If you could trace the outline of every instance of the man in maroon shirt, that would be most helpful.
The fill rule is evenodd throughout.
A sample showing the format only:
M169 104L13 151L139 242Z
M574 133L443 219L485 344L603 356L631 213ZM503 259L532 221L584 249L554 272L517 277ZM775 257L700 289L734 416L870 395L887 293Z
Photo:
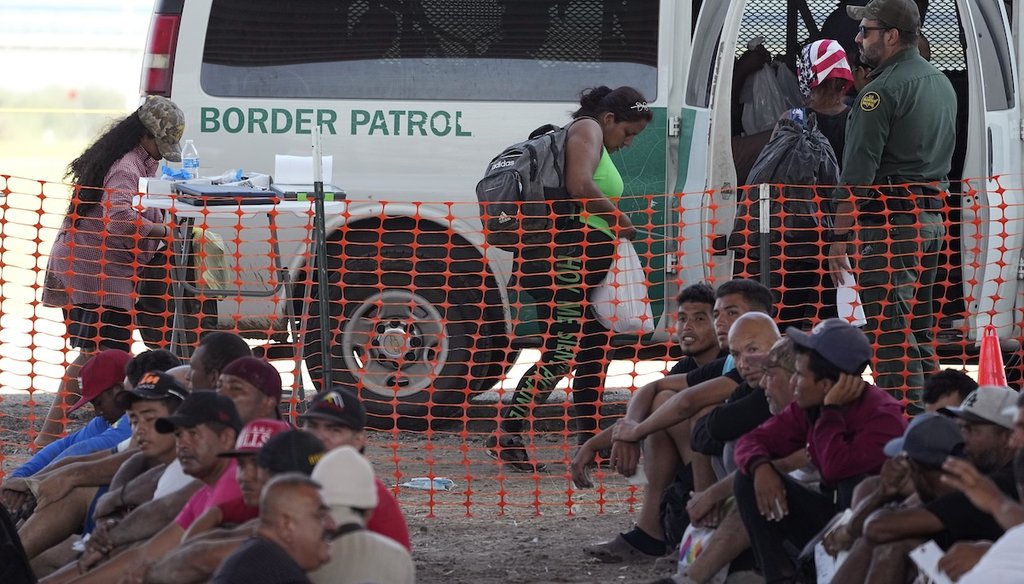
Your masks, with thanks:
M796 370L792 379L797 400L780 413L740 439L736 445L735 458L738 469L735 486L736 502L764 577L768 583L795 581L796 567L785 546L787 540L798 550L820 531L837 511L849 505L853 489L864 476L878 473L886 458L883 449L887 441L902 435L905 427L901 405L886 393L863 381L861 376L872 356L870 344L865 334L842 319L830 319L820 323L808 334L791 327L787 332L797 349ZM821 493L815 492L776 470L771 462L804 448L821 474Z

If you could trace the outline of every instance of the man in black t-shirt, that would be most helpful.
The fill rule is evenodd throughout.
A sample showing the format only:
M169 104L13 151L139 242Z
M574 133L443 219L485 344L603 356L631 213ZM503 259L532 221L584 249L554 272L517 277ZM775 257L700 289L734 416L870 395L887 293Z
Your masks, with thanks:
M977 508L964 494L941 482L943 458L933 457L904 466L904 473L911 478L922 505L880 511L871 516L864 525L862 538L855 543L850 556L837 577L836 582L860 582L867 576L866 568L878 574L903 574L908 567L906 553L922 541L933 538L944 549L959 541L996 540L1005 531L991 515ZM956 418L963 444L962 455L984 473L1011 499L1018 498L1012 463L1016 449L1011 444L1010 437L1013 426L1013 416L1004 411L1017 401L1017 392L1005 387L984 386L971 393L958 408L945 408L939 411ZM879 495L871 497L855 510L854 517L863 516L892 499L897 489L889 489L889 498L884 497L886 488L879 486ZM910 459L914 460L913 448L918 448L909 427L902 443L895 441L885 448L888 455L895 456L901 446ZM932 416L927 413L916 417L912 425L915 429ZM927 442L919 448L934 447L935 439L929 436ZM889 485L898 485L896 480L882 480ZM931 425L938 428L938 422L931 421Z
M329 535L336 527L320 492L320 485L309 477L300 473L287 473L273 478L264 487L260 500L260 520L256 535L225 560L212 579L213 584L305 584L311 582L305 573L326 564L330 558Z
M684 375L673 375L640 388L634 393L627 408L626 416L609 431L602 432L583 447L588 450L574 459L573 468L585 468L586 457L593 458L592 452L611 446L611 464L622 476L631 477L636 473L643 442L647 485L644 492L640 516L634 529L605 542L585 547L584 552L607 563L651 559L662 555L676 543L666 541L659 506L663 494L675 475L678 463L690 463L694 453L689 447L689 419L703 408L724 401L742 379L722 377L723 370L732 368L731 359L720 358ZM715 292L712 320L720 348L727 349L729 329L738 318L749 311L768 312L772 309L771 293L767 288L752 280L734 280L722 284ZM660 425L640 437L627 439L617 435L624 428L635 430L637 425L654 422ZM688 381L700 372L711 380L691 387ZM589 485L589 479L576 484L581 487ZM581 473L573 472L574 479Z

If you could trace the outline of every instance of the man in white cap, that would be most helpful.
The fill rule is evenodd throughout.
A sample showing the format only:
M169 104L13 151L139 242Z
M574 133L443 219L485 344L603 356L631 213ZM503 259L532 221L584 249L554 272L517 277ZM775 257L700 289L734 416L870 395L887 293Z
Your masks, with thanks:
M336 525L331 546L331 561L309 575L313 582L325 584L362 584L368 582L402 584L415 582L414 564L407 550L391 539L366 529L366 523L378 502L374 473L369 462L352 446L343 446L330 451L317 464L311 477L324 486L323 495Z
M1006 530L1005 534L993 543L979 542L955 544L939 562L939 568L953 579L964 584L983 584L1014 581L1024 570L1024 556L1019 552L1024 545L1024 506L1017 500L1001 491L993 481L983 475L967 461L950 459L943 465L944 474L942 480L960 490L980 509L989 514ZM1010 446L1016 449L1014 465L1018 494L1024 493L1024 416L1024 398L1019 397L1016 405L1005 409L1004 414L1014 416L1014 430L1010 440Z
M995 541L1006 531L988 512L980 508L962 492L942 493L931 499L922 495L922 504L901 509L880 511L871 515L863 527L865 543L874 548L871 570L881 574L902 573L905 569L902 558L922 540L933 539L946 550L956 542ZM964 445L962 456L989 478L1008 497L1017 498L1017 486L1012 465L1015 449L1010 442L1013 416L1003 412L1017 401L1017 392L1006 387L982 386L968 396L958 408L943 408L940 413L955 416ZM937 479L947 458L928 460ZM858 576L846 581L862 581Z

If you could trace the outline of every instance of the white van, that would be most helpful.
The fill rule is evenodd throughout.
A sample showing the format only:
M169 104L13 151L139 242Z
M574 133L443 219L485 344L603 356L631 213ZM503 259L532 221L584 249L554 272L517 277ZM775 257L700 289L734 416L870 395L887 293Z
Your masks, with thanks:
M583 88L598 85L637 87L647 98L655 118L633 145L615 156L627 189L619 206L647 230L637 238L638 251L650 269L650 292L658 330L642 340L642 355L666 352L678 284L731 278L731 257L707 244L728 233L735 210L736 175L731 147L731 78L734 61L752 37L761 36L770 52L793 56L802 44L814 39L838 0L740 0L708 2L677 0L406 0L157 0L143 73L143 92L170 96L187 114L186 134L199 148L203 172L217 174L230 167L271 173L275 154L309 155L312 125L323 125L323 151L334 156L334 182L346 190L351 203L343 215L329 217L335 372L344 380L359 384L373 412L387 414L400 401L402 415L421 416L427 403L443 406L435 414L456 412L474 392L488 388L509 369L520 348L538 345L528 315L517 313L505 287L511 257L495 249L484 252L474 188L490 158L540 125L566 122ZM931 0L925 27L937 64L953 81L962 105L954 178L1004 175L999 184L976 180L963 195L962 242L946 279L955 283L943 310L952 332L974 338L979 326L993 321L1003 338L1017 337L1018 274L1024 229L1010 228L1006 239L992 211L1004 203L1008 220L1020 215L1022 157L1019 85L1020 23L1011 31L1002 0ZM283 305L316 317L318 290L299 285L270 300L227 298L219 302L221 325L282 341L285 328ZM305 266L305 223L282 217L281 251L297 282L312 282ZM243 269L266 272L268 249L266 219L246 219L240 250ZM318 334L305 336L306 360L315 377L320 366ZM637 339L617 338L614 342L633 355ZM254 273L246 280L268 281Z

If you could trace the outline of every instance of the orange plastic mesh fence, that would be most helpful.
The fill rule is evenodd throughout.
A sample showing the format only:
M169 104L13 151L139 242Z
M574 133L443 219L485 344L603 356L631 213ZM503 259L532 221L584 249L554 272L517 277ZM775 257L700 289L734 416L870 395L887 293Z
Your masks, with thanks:
M333 382L359 389L375 427L369 451L382 478L395 488L404 505L457 513L632 508L641 490L601 465L592 471L596 490L577 490L566 467L576 451L577 433L593 433L621 416L632 391L661 377L679 357L674 298L680 288L703 280L715 284L734 278L764 279L773 292L779 323L806 328L829 316L857 317L863 308L869 329L878 329L871 372L883 375L903 402L918 397L914 373L938 367L970 368L976 362L979 327L994 323L1005 345L1009 383L1019 383L1022 315L1017 300L1024 206L1020 175L963 180L946 194L913 184L855 191L850 259L864 305L837 302L828 262L830 190L778 185L745 188L738 193L710 192L639 197L623 205L638 232L632 243L643 269L646 304L655 333L611 335L596 319L588 299L595 293L621 259L613 236L581 226L589 218L555 213L546 240L534 233L516 255L487 242L508 242L481 230L476 202L420 203L353 200L326 203L329 318L320 319L320 279L314 266L312 203L291 201L255 207L237 203L194 205L182 198L151 196L103 209L79 210L66 219L68 186L3 176L0 218L0 438L3 472L10 472L34 453L33 443L68 364L79 352L68 343L66 306L86 304L128 311L133 323L133 353L160 346L187 358L205 330L237 331L278 367L287 388L287 410L295 417L319 387L325 359L320 349L321 326L329 330ZM523 434L528 455L547 469L523 474L486 456L489 435L501 424L504 435ZM151 237L149 224L163 213L177 223L173 237ZM417 477L453 479L453 491L415 489ZM934 286L919 277L921 262L935 267ZM73 431L91 414L75 413L63 420ZM762 210L772 216L763 234L759 218ZM924 199L938 201L940 214L930 213ZM628 305L624 296L613 296L612 307ZM516 452L505 442L490 450ZM937 347L935 359L921 347Z

